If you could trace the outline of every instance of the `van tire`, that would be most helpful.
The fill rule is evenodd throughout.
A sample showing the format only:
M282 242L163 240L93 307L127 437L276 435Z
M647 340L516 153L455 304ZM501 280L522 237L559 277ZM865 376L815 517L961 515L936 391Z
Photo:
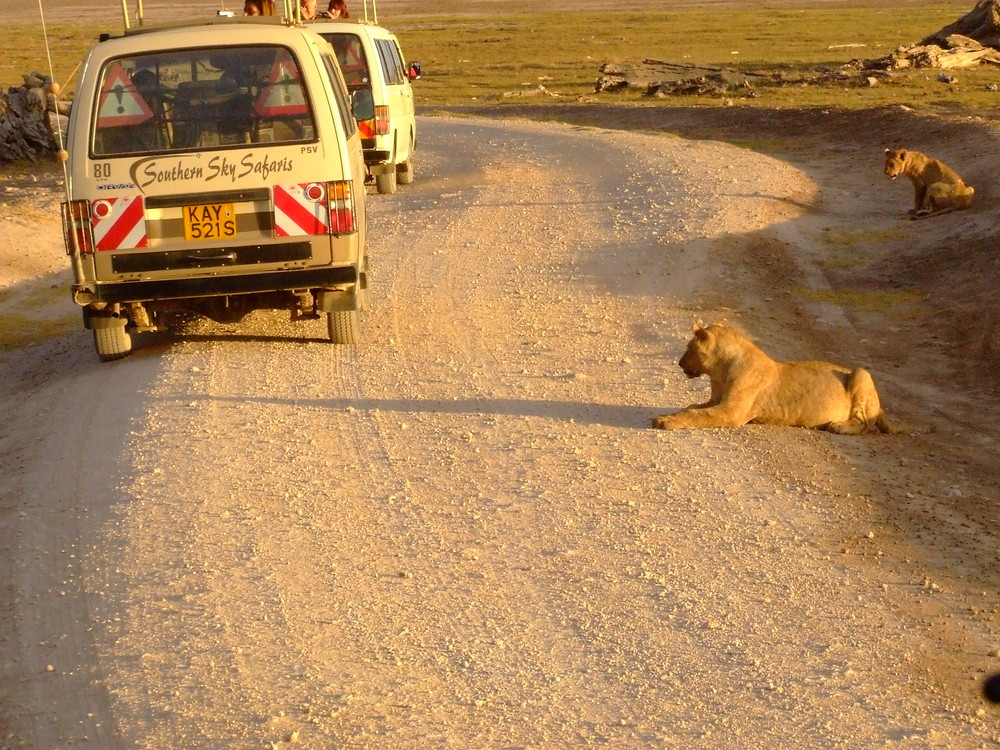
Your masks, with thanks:
M342 310L327 313L328 332L331 343L342 345L357 345L360 341L361 336L360 323L360 312L357 308L353 310Z
M413 183L414 176L413 173L412 158L408 158L405 162L397 165L397 183L400 185L408 185Z
M93 329L95 347L101 361L106 362L122 359L130 354L132 349L131 337L124 326L117 327L97 328Z
M376 189L379 194L394 194L397 189L397 177L395 169L391 169L384 173L376 175Z

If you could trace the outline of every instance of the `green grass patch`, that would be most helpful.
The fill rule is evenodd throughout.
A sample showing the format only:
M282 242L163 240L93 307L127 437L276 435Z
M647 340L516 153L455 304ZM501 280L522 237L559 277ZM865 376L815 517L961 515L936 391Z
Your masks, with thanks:
M43 342L48 339L82 327L79 308L69 302L69 293L66 285L33 285L30 291L15 287L0 294L0 350L9 350Z
M864 228L853 230L842 229L831 227L819 234L819 242L830 251L848 250L871 245L884 243L901 237L905 234L902 228L872 229Z
M699 8L617 13L571 12L512 12L507 15L456 15L381 17L380 21L398 34L408 59L421 61L425 76L414 86L421 109L483 101L508 101L502 94L543 86L566 101L593 95L601 64L638 62L646 58L734 67L746 71L762 70L795 72L840 65L855 58L872 59L885 56L899 46L912 44L968 12L969 2L846 8ZM790 85L759 88L754 99L739 99L750 106L827 106L868 107L894 103L915 106L997 106L998 94L986 91L986 84L1000 84L1000 71L991 65L956 73L959 82L946 86L936 80L937 70L910 71L890 83L869 88ZM49 37L56 80L71 88L70 74L101 31L120 32L120 25L84 23L50 26ZM17 85L21 74L35 70L48 72L40 24L8 29L0 84ZM681 96L657 100L659 104L719 104L721 98ZM601 94L602 101L630 101L626 95Z
M542 86L569 101L592 95L603 62L631 63L647 58L733 67L745 71L783 71L792 79L800 72L837 67L855 58L872 59L888 55L897 47L912 44L968 12L967 3L922 6L918 12L889 7L878 8L689 10L613 14L559 13L498 18L406 19L392 26L400 37L407 56L423 63L424 78L415 85L419 104L427 106L469 103L473 101L508 101L502 94ZM956 73L960 81L948 86L937 81L937 71L921 70L900 75L891 83L871 87L795 85L761 87L742 103L758 106L833 106L864 107L905 103L913 106L966 103L971 107L997 104L997 95L985 90L988 83L1000 83L1000 69L985 67ZM663 105L719 104L721 96L676 96L656 100ZM635 95L600 94L601 101L652 101Z
M5 52L0 64L0 81L5 87L23 84L22 76L31 72L52 73L55 81L65 85L75 75L79 64L88 50L97 42L99 34L106 31L119 32L121 27L109 27L107 23L99 26L85 23L52 25L48 26L48 41L52 64L50 68L44 42L45 38L41 24L33 24L8 29L5 35Z
M823 258L817 262L821 267L831 270L842 270L869 266L873 261L870 252L863 252L866 247L882 244L904 236L903 230L899 228L883 229L873 229L843 230L831 227L819 234L819 241L823 248Z
M831 304L845 308L853 308L869 312L883 312L906 306L914 305L922 300L923 294L918 292L910 291L898 291L864 290L844 288L840 289L821 290L801 289L792 290L794 294L814 302Z
M476 15L463 7L461 15L381 17L381 22L398 33L407 58L423 63L424 76L415 86L418 107L424 109L477 102L511 102L504 94L544 87L561 98L542 100L573 102L584 96L617 103L640 101L664 106L719 105L724 98L716 95L667 97L654 100L633 95L593 93L604 62L629 63L652 59L731 67L745 71L781 71L791 78L820 69L833 69L851 60L883 58L898 47L913 44L969 12L969 4L944 2L921 6L836 7L699 9L695 8L621 13L547 12L544 4L533 10L515 4L507 15ZM997 106L1000 95L986 87L1000 86L1000 69L994 65L952 72L959 80L949 85L937 81L937 69L902 71L890 81L872 86L791 84L758 87L750 98L747 92L734 92L731 98L746 106L787 107L829 106L859 108L903 104L916 108L974 109ZM83 22L48 27L55 79L72 91L71 75L100 32L120 32L120 24ZM0 85L19 85L21 74L35 70L49 72L39 23L8 28L4 59L0 61Z
M727 141L734 145L743 148L763 153L772 153L780 151L782 147L787 146L787 141L779 138L734 138Z
M38 320L16 315L0 315L0 326L4 326L0 335L0 350L12 350L43 342L47 340L83 327L78 316L68 316L64 319L54 320Z

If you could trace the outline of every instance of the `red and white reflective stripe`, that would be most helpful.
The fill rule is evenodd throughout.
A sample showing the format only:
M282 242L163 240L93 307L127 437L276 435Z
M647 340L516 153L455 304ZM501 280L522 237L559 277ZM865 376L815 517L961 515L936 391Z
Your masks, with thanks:
M309 183L293 185L274 186L273 191L275 236L280 237L327 234L330 232L330 218L328 204L328 194L324 183Z
M94 243L97 250L102 251L146 247L147 241L143 201L141 196L128 197L104 198L93 201L91 205L91 218Z

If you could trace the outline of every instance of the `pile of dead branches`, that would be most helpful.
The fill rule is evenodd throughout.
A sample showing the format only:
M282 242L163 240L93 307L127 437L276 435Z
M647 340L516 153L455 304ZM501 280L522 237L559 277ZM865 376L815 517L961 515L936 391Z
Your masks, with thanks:
M606 63L600 69L601 75L596 84L596 92L634 91L650 96L685 95L754 96L756 87L782 85L873 86L892 77L900 71L913 68L955 69L987 64L1000 64L1000 0L979 0L975 8L967 15L914 45L896 49L891 55L871 60L855 60L836 68L810 70L793 75L788 73L744 72L728 68L651 60L629 65ZM949 80L947 74L942 73L942 80Z
M966 68L983 64L1000 64L1000 51L992 46L985 46L973 38L956 33L941 37L933 37L917 45L899 48L887 57L867 61L867 69L898 70L910 68L936 68L945 69Z
M975 8L962 18L927 37L915 45L899 48L889 55L879 59L863 61L862 71L896 71L911 68L927 68L950 69L965 68L986 64L1000 65L1000 0L979 0Z
M601 76L596 83L596 92L636 91L648 96L660 96L684 94L719 95L740 91L751 92L755 86L772 81L773 75L758 73L748 73L729 68L688 64L647 59L638 64L622 65L608 62L600 67Z
M55 111L55 105L50 77L36 72L23 76L24 82L20 87L11 87L6 94L0 94L0 163L11 163L21 161L36 161L40 156L53 154L58 148L49 113Z

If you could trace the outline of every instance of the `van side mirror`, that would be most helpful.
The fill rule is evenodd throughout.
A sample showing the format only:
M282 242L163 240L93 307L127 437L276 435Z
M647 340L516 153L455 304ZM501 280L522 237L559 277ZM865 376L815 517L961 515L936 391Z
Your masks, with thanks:
M421 78L421 64L418 62L411 62L409 65L408 77L410 81L411 81Z
M352 95L352 113L356 121L372 120L375 116L375 108L373 94L371 89L363 88L354 91Z

